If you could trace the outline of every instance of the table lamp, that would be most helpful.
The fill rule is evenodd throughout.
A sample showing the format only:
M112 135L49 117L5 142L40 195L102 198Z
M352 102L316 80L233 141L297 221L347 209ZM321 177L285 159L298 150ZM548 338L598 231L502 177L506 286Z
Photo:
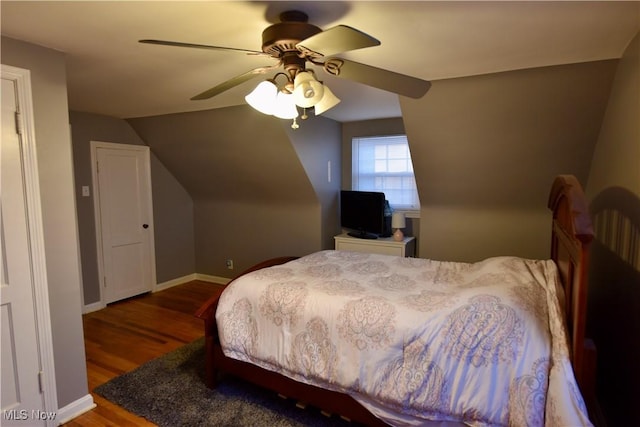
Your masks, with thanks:
M398 242L403 241L404 235L402 231L406 226L405 214L401 212L394 212L392 216L391 227L396 229L393 235L393 239Z

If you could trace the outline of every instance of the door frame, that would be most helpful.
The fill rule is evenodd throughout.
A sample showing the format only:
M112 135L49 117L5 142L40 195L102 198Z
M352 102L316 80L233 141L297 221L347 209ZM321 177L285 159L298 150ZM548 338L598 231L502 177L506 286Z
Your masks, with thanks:
M148 153L145 157L146 166L148 173L145 178L147 186L149 190L149 198L145 203L149 208L149 224L151 231L149 235L149 241L151 277L151 292L155 291L157 286L155 258L154 224L153 217L153 208L151 196L152 190L151 179L150 150L148 146L116 143L90 140L93 199L97 253L97 262L100 304L101 308L106 306L104 293L105 279L105 275L104 258L102 236L102 214L100 204L100 200L97 161L97 152L99 148L118 150L133 150Z
M17 105L20 117L23 172L25 191L25 201L27 209L27 221L29 233L29 241L34 297L34 308L35 312L41 374L42 381L41 385L44 410L48 412L59 411L58 404L55 371L48 284L46 269L45 244L43 225L38 169L38 165L30 71L2 64L1 69L2 78L13 81L16 88ZM51 426L57 425L55 420L47 420L46 424Z

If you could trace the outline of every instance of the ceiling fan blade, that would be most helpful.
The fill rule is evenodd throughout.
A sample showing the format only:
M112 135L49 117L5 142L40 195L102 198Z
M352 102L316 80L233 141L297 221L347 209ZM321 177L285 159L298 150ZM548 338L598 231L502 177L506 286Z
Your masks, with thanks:
M203 49L212 50L233 51L248 54L259 55L263 55L270 56L264 52L234 48L216 46L197 44L171 41L148 39L139 40L140 43L149 44L168 46L183 47Z
M245 73L232 78L214 87L195 96L189 99L194 100L203 100L211 98L219 94L243 83L250 80L258 75L262 74L275 67L263 67L251 70Z
M324 70L330 74L394 93L416 99L421 97L431 88L431 83L428 81L363 64L352 61L339 58L331 58L324 63Z
M328 57L336 54L358 49L381 45L380 41L369 35L351 27L343 25L338 25L314 35L302 41L295 46L303 52L311 53L313 57L322 56Z

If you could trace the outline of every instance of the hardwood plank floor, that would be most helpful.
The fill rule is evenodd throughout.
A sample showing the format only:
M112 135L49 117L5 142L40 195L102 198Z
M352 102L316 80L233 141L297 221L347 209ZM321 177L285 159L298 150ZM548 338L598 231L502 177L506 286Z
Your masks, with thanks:
M188 343L204 335L203 321L194 317L194 312L222 286L202 281L193 281L163 291L144 295L108 305L105 309L83 315L83 320L88 380L88 385L97 407L65 424L70 427L97 426L151 426L155 425L142 418L136 416L93 393L94 388L157 357Z

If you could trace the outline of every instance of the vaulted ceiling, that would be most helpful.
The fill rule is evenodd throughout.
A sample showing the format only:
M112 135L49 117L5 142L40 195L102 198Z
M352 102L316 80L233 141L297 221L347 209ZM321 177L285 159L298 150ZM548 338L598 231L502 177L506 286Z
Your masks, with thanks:
M436 80L545 66L618 58L639 28L640 2L504 2L356 1L334 2L308 1L291 2L229 1L211 2L157 1L4 1L0 2L2 35L62 51L66 53L70 109L126 118L210 109L245 104L244 97L261 79L253 79L207 101L189 101L190 97L253 68L272 64L263 57L237 53L139 44L137 40L150 38L255 50L260 50L262 30L276 21L280 12L291 9L306 11L312 23L326 29L341 24L352 26L379 39L382 45L346 53L341 57L428 80ZM397 95L347 80L324 75L323 79L343 102L324 115L342 122L401 115Z

